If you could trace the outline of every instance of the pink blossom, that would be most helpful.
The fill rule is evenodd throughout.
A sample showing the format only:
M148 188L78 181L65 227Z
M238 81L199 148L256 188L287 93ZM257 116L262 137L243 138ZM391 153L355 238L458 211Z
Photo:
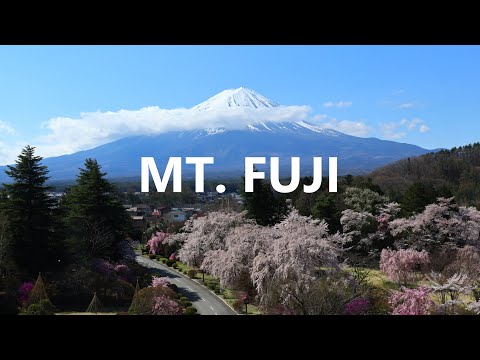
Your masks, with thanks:
M153 276L151 286L154 287L162 286L165 287L169 285L170 283L170 281L165 277L159 277Z
M35 285L31 282L25 282L23 283L22 283L18 290L18 300L23 304L25 304L28 300L30 294L34 286Z
M388 301L392 308L392 315L429 315L429 309L433 306L433 302L430 297L431 291L427 286L421 286L419 288L413 289L402 287L400 291L394 291L392 295L390 296Z
M416 251L412 249L403 249L396 251L387 249L383 249L381 253L380 264L380 268L390 279L399 283L406 284L415 281L416 277L416 270L425 273L428 269L430 263L429 254L425 251Z
M114 269L117 275L121 278L127 281L131 280L131 271L129 267L127 265L123 264L117 264Z
M346 304L344 312L344 314L349 315L357 315L364 314L368 309L370 305L370 303L368 299L356 298Z
M165 296L161 295L163 296L158 296L154 298L153 313L155 315L178 315L182 314L182 308L179 304Z
M147 243L149 247L151 255L152 254L157 254L160 249L160 247L165 241L167 237L166 233L159 231L161 232L156 232Z
M176 255L175 251L174 253L171 254L169 258L170 261L175 261Z

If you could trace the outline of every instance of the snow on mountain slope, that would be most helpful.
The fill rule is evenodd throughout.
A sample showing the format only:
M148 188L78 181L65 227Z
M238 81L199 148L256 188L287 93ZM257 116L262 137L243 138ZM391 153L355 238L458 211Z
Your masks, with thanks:
M242 87L235 89L228 89L223 91L203 102L193 107L192 110L203 111L210 111L220 109L240 107L259 109L260 108L271 108L280 106L279 104L263 96L252 90Z

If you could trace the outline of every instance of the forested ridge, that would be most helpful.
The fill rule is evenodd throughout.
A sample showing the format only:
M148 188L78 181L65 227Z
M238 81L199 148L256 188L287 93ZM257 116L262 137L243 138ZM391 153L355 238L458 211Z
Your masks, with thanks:
M371 175L373 182L379 185L384 192L395 198L414 184L419 182L428 185L432 185L437 188L448 188L456 198L459 203L469 205L480 206L480 143L474 143L460 147L455 147L449 150L442 150L438 152L426 154L421 156L404 159L375 170Z

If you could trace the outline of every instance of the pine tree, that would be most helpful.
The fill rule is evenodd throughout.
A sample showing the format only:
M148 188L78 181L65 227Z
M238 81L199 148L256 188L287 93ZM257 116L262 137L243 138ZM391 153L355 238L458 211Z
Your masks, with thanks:
M10 224L10 230L13 240L13 257L19 268L31 274L35 274L40 270L50 270L57 267L62 256L62 243L55 231L56 220L55 215L56 200L48 195L52 188L44 184L49 179L47 166L41 165L42 157L34 155L34 147L28 146L24 148L13 166L8 166L7 175L12 178L13 182L9 184L3 184L7 197L1 202Z
M258 224L263 226L276 224L281 221L286 214L288 210L285 200L283 196L275 196L275 195L269 183L264 182L260 179L255 179L253 192L246 193L243 188L241 195L242 195L244 202L244 207L247 212L247 216L250 218L255 219ZM244 184L244 177L242 177L243 181Z
M65 215L65 224L69 232L73 250L75 254L89 258L94 257L107 258L115 256L115 244L119 241L124 240L125 234L130 225L130 217L114 194L115 188L105 177L106 173L101 172L101 166L93 159L86 159L85 168L81 169L75 185L68 190L62 202L62 209Z

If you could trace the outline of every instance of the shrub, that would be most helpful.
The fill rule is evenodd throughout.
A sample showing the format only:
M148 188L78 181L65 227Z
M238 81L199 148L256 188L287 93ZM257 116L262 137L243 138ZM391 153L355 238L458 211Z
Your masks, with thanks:
M134 315L152 315L154 310L155 300L156 296L157 297L163 296L173 300L177 297L174 291L167 287L159 286L161 287L147 287L139 290L139 291L133 300L128 312Z
M193 269L189 269L191 270L188 270L187 274L189 278L193 278L191 279L195 278L195 277L197 273L197 271Z
M23 305L25 305L28 301L29 296L34 286L35 285L31 282L26 282L22 283L18 290L18 298L19 302Z
M214 291L216 294L221 294L221 290L219 286L217 286L219 285L215 286Z
M184 314L187 315L195 315L197 313L197 309L193 306L189 306L185 309Z
M181 296L180 299L181 302L185 302L188 301L188 298L184 296Z
M52 315L55 313L56 309L50 301L46 299L42 299L39 303L36 303L29 305L25 313L25 314L30 315Z
M151 259L153 259L151 260L156 259L156 255L154 254L150 254L148 255L150 260Z
M184 301L183 303L182 301L182 305L186 307L192 306L192 302L188 301Z
M365 314L369 308L370 304L369 299L357 298L351 301L345 305L344 314L349 315L358 315Z
M153 305L153 315L178 315L182 313L182 307L175 301L165 296L161 295L154 298Z
M210 284L209 282L208 287L210 290L215 290L215 286L216 288L215 284L211 283Z
M244 300L238 299L233 303L233 307L236 312L241 313L243 312L245 308L245 305L243 301Z
M178 267L177 263L175 262L172 264L172 268L177 269Z
M167 259L169 260L166 260L165 264L169 267L171 267L174 263L174 261Z
M369 286L367 293L367 297L370 302L370 308L368 312L371 314L384 315L390 314L391 310L388 300L390 294L386 289L376 286Z

